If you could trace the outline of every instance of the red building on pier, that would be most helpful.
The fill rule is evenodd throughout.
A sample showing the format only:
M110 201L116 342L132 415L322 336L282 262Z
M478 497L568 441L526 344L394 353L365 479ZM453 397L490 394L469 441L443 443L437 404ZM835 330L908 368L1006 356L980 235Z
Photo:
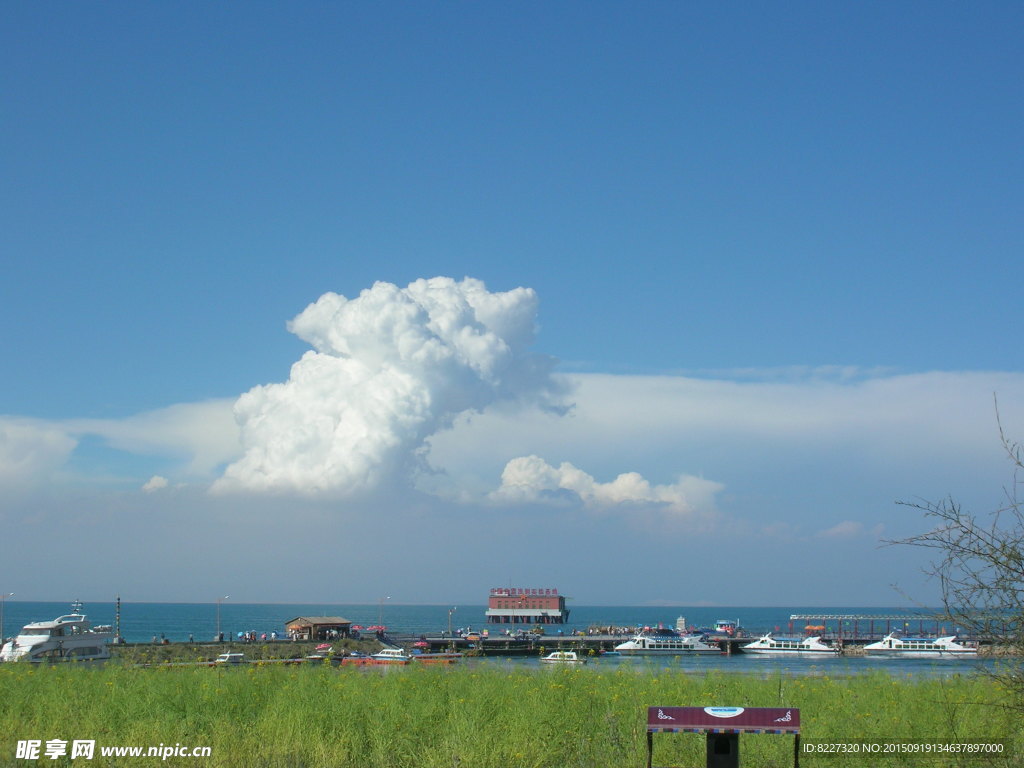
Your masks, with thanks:
M558 594L558 590L549 588L535 589L513 588L491 588L486 615L486 622L494 624L514 624L518 623L539 624L562 624L567 622L569 613L565 606L565 597Z

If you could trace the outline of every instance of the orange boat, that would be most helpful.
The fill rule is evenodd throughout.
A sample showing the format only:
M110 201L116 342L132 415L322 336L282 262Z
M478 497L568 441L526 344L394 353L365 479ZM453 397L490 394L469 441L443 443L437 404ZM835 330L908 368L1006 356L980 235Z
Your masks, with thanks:
M414 652L411 657L411 661L422 664L451 664L457 662L462 658L463 654L455 652L419 653Z
M373 656L353 656L343 658L340 664L349 666L356 665L362 666L365 665L399 665L410 664L409 660L387 659L380 659Z

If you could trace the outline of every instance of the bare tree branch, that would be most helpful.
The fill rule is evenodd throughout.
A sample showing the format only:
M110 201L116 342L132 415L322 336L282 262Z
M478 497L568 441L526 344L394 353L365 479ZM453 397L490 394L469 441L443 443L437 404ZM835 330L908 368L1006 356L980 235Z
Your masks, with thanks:
M938 580L941 589L943 617L982 642L995 643L1007 652L1014 662L1001 667L993 674L1013 695L1016 708L1024 712L1024 671L1020 665L1024 650L1024 506L1020 499L1021 478L1024 473L1024 447L1005 435L996 401L996 417L1001 444L1013 467L1013 480L1004 490L1006 503L985 516L966 511L952 497L936 502L922 501L897 503L923 514L930 527L925 533L885 543L919 547L934 550L937 555L925 572Z

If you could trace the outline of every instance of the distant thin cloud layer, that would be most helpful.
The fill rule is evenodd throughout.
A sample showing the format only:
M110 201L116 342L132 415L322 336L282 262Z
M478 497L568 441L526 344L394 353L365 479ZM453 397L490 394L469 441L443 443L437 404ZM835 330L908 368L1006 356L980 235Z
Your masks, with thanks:
M380 281L353 300L334 293L324 294L289 323L287 328L314 347L293 365L287 382L256 387L240 397L233 410L241 432L243 457L230 465L212 487L215 492L272 491L346 495L371 491L385 484L408 485L421 467L426 438L449 427L457 416L503 402L514 407L558 407L562 389L552 375L555 360L528 352L534 339L538 297L528 288L491 294L480 280L440 278L417 280L404 288Z
M33 420L0 418L0 488L9 489L28 487L47 476L57 468L64 464L78 442L57 426Z

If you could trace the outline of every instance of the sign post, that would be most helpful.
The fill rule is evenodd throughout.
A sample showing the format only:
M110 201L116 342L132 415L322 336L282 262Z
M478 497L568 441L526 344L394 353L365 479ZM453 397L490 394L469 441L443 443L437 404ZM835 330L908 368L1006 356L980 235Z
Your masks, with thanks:
M791 734L795 735L794 750L794 768L799 767L800 711L796 708L692 707L649 707L647 723L647 768L652 768L653 752L653 734L658 733L704 733L706 737L706 768L739 768L739 735L745 733L776 734Z

